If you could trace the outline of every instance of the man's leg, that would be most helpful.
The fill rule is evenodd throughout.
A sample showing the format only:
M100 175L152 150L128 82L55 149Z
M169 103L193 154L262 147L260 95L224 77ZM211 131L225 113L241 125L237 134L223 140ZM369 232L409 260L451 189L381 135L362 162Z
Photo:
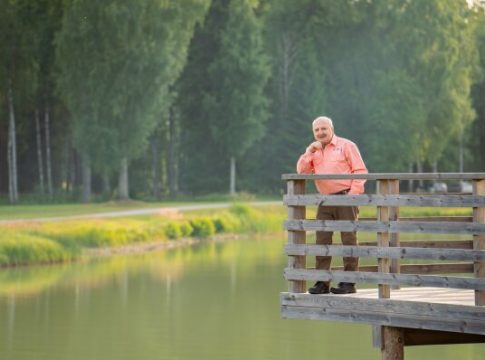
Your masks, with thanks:
M359 212L358 207L347 206L345 207L341 207L338 212L338 220L345 220L356 221L358 218L358 214ZM358 271L358 265L359 257L343 257L344 271ZM356 232L341 232L341 239L343 245L357 245L358 242Z
M317 212L316 218L319 220L335 220L335 207L319 206ZM333 232L317 231L316 234L316 244L323 245L328 245L332 244L332 240ZM316 256L315 268L322 270L329 270L331 262L331 256ZM309 292L314 294L329 293L329 282L317 281L314 286L309 289Z
M344 206L346 207L339 207L337 211L337 220L345 220L354 221L358 219L358 215L359 211L357 207ZM350 283L340 282L337 288L332 288L330 292L337 294L341 294L354 293L356 292L354 283ZM343 257L344 271L358 271L358 265L359 257ZM341 239L343 245L357 245L357 239L356 232L341 232Z

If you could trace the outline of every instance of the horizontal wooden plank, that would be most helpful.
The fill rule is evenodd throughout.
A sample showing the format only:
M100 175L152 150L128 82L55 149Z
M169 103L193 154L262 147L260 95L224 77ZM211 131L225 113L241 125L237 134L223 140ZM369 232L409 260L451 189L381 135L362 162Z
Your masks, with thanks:
M407 247L388 247L366 246L327 245L307 244L288 244L285 248L286 254L295 256L299 255L303 256L333 256L356 257L369 257L380 258L403 259L421 259L444 260L471 261L485 261L485 250L444 249L415 248Z
M285 195L283 199L284 203L289 206L325 205L332 206L381 206L404 207L408 206L417 207L485 207L485 196L469 195L429 195L431 194L421 195L348 195L344 196L340 195L331 195L309 194L307 195Z
M340 221L318 220L286 220L284 225L286 230L301 231L339 231L350 232L354 231L369 232L383 232L398 233L402 232L411 233L430 233L453 234L485 234L485 224L477 223L427 222L420 222L416 221L410 222L392 221L388 222L370 221Z
M402 222L409 221L414 222L412 221L435 222L473 222L473 216L434 216L412 217L402 217L400 216L398 220ZM378 219L375 217L361 217L360 220L363 221L375 221ZM289 219L296 219L293 217L289 217Z
M284 275L287 280L331 281L341 282L362 283L393 285L426 286L434 287L485 290L485 278L454 277L448 276L425 275L409 274L361 272L316 270L308 269L295 269L285 268Z
M371 173L367 174L282 174L282 180L311 180L334 179L356 179L379 180L478 180L485 179L485 173Z
M282 317L287 318L326 320L332 320L411 328L450 331L460 333L485 334L485 308L481 307L446 304L429 303L412 301L405 301L389 299L370 299L337 295L320 295L281 293Z
M434 263L430 264L400 264L400 273L403 274L459 274L474 273L474 267L473 263ZM359 271L368 272L378 272L378 265L364 265L359 267ZM344 271L343 265L339 267L332 267L331 271Z
M403 247L426 248L439 248L462 249L473 249L473 241L471 240L418 240L414 241L400 241L400 245ZM367 246L377 246L377 242L362 242L358 245Z
M481 343L485 343L485 335L460 333L445 331L441 331L422 329L403 329L404 339L404 346L429 345L437 345L458 344Z

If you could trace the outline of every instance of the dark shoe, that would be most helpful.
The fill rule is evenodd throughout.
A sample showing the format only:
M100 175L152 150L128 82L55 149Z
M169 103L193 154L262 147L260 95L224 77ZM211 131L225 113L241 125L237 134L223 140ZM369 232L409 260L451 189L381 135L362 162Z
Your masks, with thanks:
M317 281L314 285L314 286L309 288L308 292L311 294L328 294L329 292L329 287L325 282L321 281Z
M348 283L342 282L340 283L339 283L337 288L332 287L330 290L333 294L347 294L356 293L355 283Z

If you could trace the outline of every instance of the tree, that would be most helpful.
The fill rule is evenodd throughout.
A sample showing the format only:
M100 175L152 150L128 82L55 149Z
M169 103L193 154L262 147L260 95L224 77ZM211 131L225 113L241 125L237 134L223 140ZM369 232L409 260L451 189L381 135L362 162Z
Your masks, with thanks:
M169 87L180 73L193 27L204 13L207 1L194 0L182 3L171 1L149 0L134 2L126 0L95 3L83 0L73 0L66 10L63 22L63 27L58 39L61 74L59 81L59 87L72 114L75 146L97 171L111 171L120 170L119 183L119 198L128 199L128 163L145 152L150 134L171 103L163 101L169 97Z
M265 96L264 91L269 74L269 66L267 57L263 50L262 33L261 25L249 1L231 0L228 5L228 19L223 29L219 50L208 70L211 81L211 91L206 93L203 109L209 121L209 125L212 137L223 153L230 161L230 183L229 190L230 194L234 194L236 189L236 160L244 155L255 141L262 137L264 133L264 124L268 115L268 102Z

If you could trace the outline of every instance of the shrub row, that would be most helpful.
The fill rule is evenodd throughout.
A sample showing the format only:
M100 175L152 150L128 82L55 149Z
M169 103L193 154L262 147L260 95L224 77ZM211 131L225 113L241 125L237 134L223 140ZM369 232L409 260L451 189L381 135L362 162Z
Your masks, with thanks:
M219 233L233 233L266 232L280 230L284 214L277 214L262 210L257 210L244 205L235 205L227 211L220 211L211 216L195 216L187 219L175 220L165 220L158 218L141 219L136 218L109 220L95 220L60 222L54 222L29 226L24 226L14 229L0 229L0 266L7 266L34 263L44 263L68 261L77 257L81 254L82 248L112 247L141 242L188 237L206 238Z

